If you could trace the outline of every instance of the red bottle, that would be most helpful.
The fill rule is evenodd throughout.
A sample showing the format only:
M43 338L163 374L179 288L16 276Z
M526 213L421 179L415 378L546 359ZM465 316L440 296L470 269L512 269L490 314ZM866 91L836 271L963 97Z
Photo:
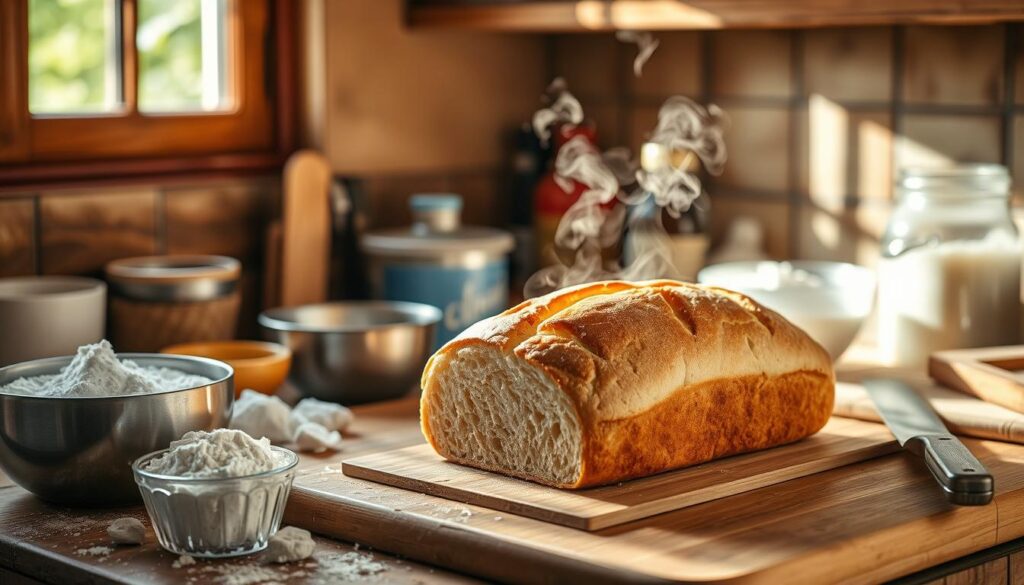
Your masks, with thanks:
M536 247L538 255L538 265L542 267L555 264L557 260L554 239L558 224L562 216L579 198L587 190L587 186L573 179L573 188L567 193L555 180L554 162L561 147L574 137L581 136L593 145L597 145L597 131L593 124L586 121L579 125L563 124L553 129L555 145L550 167L537 184L534 195L534 220L536 236Z

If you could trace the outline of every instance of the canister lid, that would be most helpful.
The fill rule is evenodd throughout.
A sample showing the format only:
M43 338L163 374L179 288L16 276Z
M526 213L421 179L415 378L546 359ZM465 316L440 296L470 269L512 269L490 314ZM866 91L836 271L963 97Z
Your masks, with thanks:
M499 229L480 227L463 227L453 232L417 234L409 228L388 229L369 233L362 238L362 248L369 254L398 255L414 257L432 257L446 254L479 251L496 255L508 253L515 246L512 235Z

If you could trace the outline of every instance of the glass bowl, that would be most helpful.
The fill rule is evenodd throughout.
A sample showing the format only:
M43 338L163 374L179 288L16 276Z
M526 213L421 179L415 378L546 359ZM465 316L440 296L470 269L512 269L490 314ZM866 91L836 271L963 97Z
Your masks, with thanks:
M161 546L172 553L205 558L218 558L245 555L263 550L280 526L299 456L286 448L270 447L283 463L274 469L254 475L225 478L194 478L158 475L143 469L149 461L165 453L166 449L143 456L133 463L132 470Z

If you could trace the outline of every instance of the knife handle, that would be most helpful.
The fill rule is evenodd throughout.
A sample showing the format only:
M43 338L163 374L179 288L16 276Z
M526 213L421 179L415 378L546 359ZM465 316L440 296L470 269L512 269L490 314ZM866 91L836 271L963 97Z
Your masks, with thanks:
M960 505L985 505L991 501L994 489L994 479L988 471L956 437L950 434L917 435L913 440L922 448L927 467L943 488L950 502Z

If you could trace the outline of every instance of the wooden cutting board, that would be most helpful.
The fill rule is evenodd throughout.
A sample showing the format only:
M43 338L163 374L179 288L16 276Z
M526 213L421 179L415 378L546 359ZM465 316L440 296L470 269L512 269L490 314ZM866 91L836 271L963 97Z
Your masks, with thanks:
M982 400L1005 407L1024 414L1024 345L996 347L941 351L930 355L928 367L929 375L939 383Z
M850 419L833 418L821 432L803 441L763 451L731 457L705 464L603 487L580 490L561 490L447 462L425 444L377 453L343 461L342 472L349 476L583 530L594 531L764 487L888 454L898 450L898 445L884 426Z

